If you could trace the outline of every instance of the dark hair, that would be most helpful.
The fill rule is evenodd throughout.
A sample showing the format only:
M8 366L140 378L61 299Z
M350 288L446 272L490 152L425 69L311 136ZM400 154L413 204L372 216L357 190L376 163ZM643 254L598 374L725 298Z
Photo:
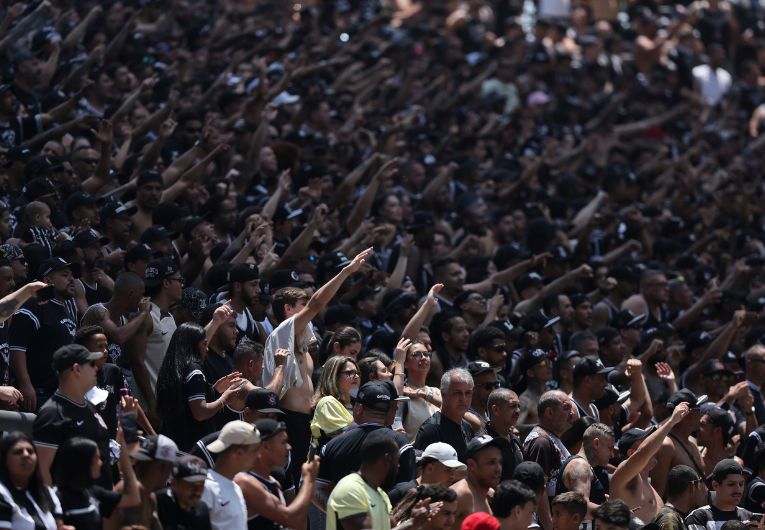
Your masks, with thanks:
M761 469L765 468L765 442L760 442L755 448L753 454L753 460L752 464L754 473L758 474Z
M579 442L583 441L583 435L587 428L598 422L596 419L590 416L584 416L579 418L578 418L568 430L562 434L560 439L569 451Z
M264 350L262 345L249 339L245 338L235 347L233 354L233 361L235 366L239 364L243 360L255 360L263 357Z
M560 505L567 511L573 514L577 514L583 517L587 514L587 503L584 497L580 492L568 491L555 496L551 501L551 506Z
M411 511L418 502L424 499L430 499L431 502L454 502L457 498L457 493L452 489L439 484L431 484L427 485L421 484L416 487L409 489L408 491L397 505L392 515L394 521L398 524L402 521L411 518Z
M90 325L79 328L75 334L74 343L84 346L87 346L87 343L92 339L94 335L101 334L105 335L105 330L101 326L95 325Z
M467 354L473 357L477 357L477 348L490 346L493 341L498 339L504 341L506 340L505 334L498 328L493 326L485 326L477 328L471 335Z
M667 476L665 495L668 501L678 497L687 491L693 481L700 479L699 475L695 470L688 466L684 465L677 465L670 470Z
M283 322L287 318L284 309L284 305L295 306L299 300L308 300L309 298L303 289L291 287L286 287L278 290L273 294L272 303L272 309L275 317L279 323Z
M161 418L166 419L178 414L188 406L181 390L191 364L200 361L198 349L199 344L205 337L205 329L194 323L184 323L175 330L172 337L157 377L156 391L157 401L157 410Z
M362 338L359 332L354 328L350 326L346 326L335 332L328 334L322 342L319 354L319 364L323 365L326 360L332 356L334 343L339 343L340 347L345 347L357 342L361 342Z
M737 519L733 519L725 522L722 526L720 530L746 530L750 528L746 523Z
M8 490L17 503L23 503L25 494L29 493L42 510L49 511L53 510L54 504L50 494L42 479L39 468L39 460L27 486L26 491L17 489L14 485L8 472L7 463L8 454L15 445L22 441L29 442L36 454L36 449L32 439L24 433L19 431L6 433L0 440L0 481Z
M56 453L52 467L53 475L53 481L59 489L82 490L91 486L94 482L90 474L90 467L93 459L99 450L98 445L91 439L80 437L75 437L65 440L59 447Z
M592 512L593 516L593 520L599 520L627 529L631 519L631 512L629 507L621 500L608 500L599 506ZM595 526L597 529L597 522Z
M387 454L394 453L398 458L398 446L392 437L386 434L382 428L374 431L367 436L362 443L360 449L361 465L374 463Z
M536 502L537 499L535 494L528 486L517 480L507 480L500 483L496 489L491 504L493 515L498 518L503 518L508 517L511 513L513 508L517 506L522 506L529 502Z
M377 355L372 355L360 359L357 363L360 374L360 385L361 385L372 380L376 380L376 364L378 361L383 362Z

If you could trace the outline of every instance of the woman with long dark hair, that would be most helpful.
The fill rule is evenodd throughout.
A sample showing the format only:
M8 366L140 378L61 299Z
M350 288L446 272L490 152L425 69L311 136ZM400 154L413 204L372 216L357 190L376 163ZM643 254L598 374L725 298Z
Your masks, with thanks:
M31 439L27 435L20 432L12 432L3 436L0 442L0 501L0 527L24 530L56 530L61 522L61 507L56 496L43 482L39 469L36 450Z
M215 416L235 394L242 381L238 371L219 379L213 386L206 380L202 367L208 348L204 328L194 323L184 323L174 332L158 376L156 390L158 412L163 422L161 432L175 441L181 451L189 451L199 439L216 431ZM215 400L215 392L221 393L220 397Z
M63 522L74 527L78 530L101 530L104 520L111 516L117 507L126 508L139 506L141 502L138 482L131 463L128 450L119 427L116 437L121 445L119 465L123 478L122 482L117 485L115 490L108 490L94 483L100 477L102 461L98 445L90 439L79 437L69 438L58 448L53 466L53 478L61 504L63 515Z

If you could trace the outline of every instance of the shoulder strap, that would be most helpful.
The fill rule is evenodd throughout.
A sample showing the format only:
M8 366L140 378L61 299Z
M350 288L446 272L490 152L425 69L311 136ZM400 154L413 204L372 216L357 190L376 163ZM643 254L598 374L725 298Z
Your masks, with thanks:
M695 469L701 477L706 476L702 468L701 470L695 459L691 453L687 448L671 431L668 435L677 445L680 445L691 461Z

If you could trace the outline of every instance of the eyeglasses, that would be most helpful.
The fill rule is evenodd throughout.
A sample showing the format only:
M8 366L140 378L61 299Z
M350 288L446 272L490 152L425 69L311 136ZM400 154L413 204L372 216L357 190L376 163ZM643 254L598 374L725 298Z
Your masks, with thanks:
M495 382L480 383L476 384L477 387L481 387L485 390L492 390L500 388L500 383L495 381Z
M495 345L490 348L496 352L506 352L507 350L507 346L505 345Z
M361 376L357 370L344 370L339 372L340 374L345 375L350 378L357 377Z
M420 351L418 352L411 352L410 355L412 358L417 359L426 358L430 359L432 357L432 353L430 352L426 352Z

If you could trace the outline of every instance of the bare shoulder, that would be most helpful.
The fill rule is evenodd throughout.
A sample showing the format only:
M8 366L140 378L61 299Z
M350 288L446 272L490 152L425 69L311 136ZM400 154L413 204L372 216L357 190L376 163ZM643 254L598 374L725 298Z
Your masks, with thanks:
M91 306L87 309L83 315L82 320L82 325L93 325L109 320L109 313L105 306L99 303Z
M468 496L472 496L472 493L466 480L467 479L462 479L455 483L449 487L457 493L458 497L467 495Z

